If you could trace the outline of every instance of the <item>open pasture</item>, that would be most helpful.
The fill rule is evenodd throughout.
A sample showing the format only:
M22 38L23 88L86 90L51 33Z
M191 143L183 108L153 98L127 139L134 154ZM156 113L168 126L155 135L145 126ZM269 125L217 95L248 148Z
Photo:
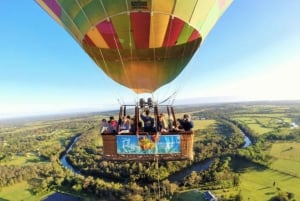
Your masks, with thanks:
M38 195L34 195L31 191L31 186L25 181L23 182L17 183L11 186L6 187L2 187L1 191L0 192L0 200L4 200L19 201L24 200L29 201L33 201L40 200L47 194L51 192L46 192Z
M3 162L0 161L0 165L25 165L33 163L42 162L43 160L35 153L27 153L23 156L19 155L17 155L9 156L11 157L7 160L6 160Z
M248 124L247 126L252 130L253 130L255 134L261 135L269 132L273 130L274 129L270 128L263 127L259 124Z
M294 142L285 142L283 143L276 143L272 144L272 147L269 154L277 158L291 160L299 161L300 163L300 143Z
M201 129L199 130L203 130L209 128L210 126L214 126L216 122L215 120L195 120L193 121L194 125L194 130Z
M243 199L246 200L256 201L267 200L277 195L279 190L286 192L290 192L294 194L296 200L300 200L300 180L299 178L282 173L272 170L269 169L265 170L252 170L241 174L241 181L240 188Z
M244 114L246 115L238 116L234 116L234 118L233 119L241 123L246 125L257 134L260 135L273 131L276 131L277 134L279 130L281 132L280 133L284 134L288 133L289 126L292 121L291 119L287 117L282 114Z
M300 143L292 142L286 142L284 143L275 143L273 144L269 153L274 159L270 167L275 170L288 174L299 177L300 178L300 149Z

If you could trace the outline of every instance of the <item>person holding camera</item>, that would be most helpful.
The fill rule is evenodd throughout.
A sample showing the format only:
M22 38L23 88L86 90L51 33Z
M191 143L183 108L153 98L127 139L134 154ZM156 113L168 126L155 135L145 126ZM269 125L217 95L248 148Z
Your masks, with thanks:
M187 114L184 114L183 119L180 120L181 127L186 131L191 131L194 126L194 125L191 119L191 115Z

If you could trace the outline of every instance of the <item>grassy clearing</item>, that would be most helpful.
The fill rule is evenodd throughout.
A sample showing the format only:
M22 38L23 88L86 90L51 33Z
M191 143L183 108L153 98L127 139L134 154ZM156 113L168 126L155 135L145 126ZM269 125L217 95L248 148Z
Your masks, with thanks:
M5 200L20 201L22 200L31 201L41 200L45 195L49 193L49 192L39 195L33 195L30 190L31 187L30 186L26 181L23 182L14 184L14 185L7 187L3 187L0 192L0 201L1 199Z
M300 200L300 178L286 173L285 172L269 169L246 160L236 158L232 160L231 167L234 171L238 172L240 176L240 181L239 190L242 196L243 200L259 201L264 200L268 200L274 196L278 194L279 190L286 192L290 192L294 194L296 200ZM230 189L229 193L234 194L234 189Z
M26 156L21 156L15 155L9 160L2 163L0 161L0 165L23 165L35 163L39 162L43 162L43 160L38 156L34 153L30 153L26 154Z
M259 201L264 200L268 200L273 196L277 195L279 189L285 192L289 192L294 193L296 201L300 199L300 179L289 175L283 174L277 171L266 169L268 170L256 171L251 171L241 174L241 182L240 187L242 196L244 200ZM275 181L275 186L273 185Z
M239 122L243 123L247 125L248 124L255 124L256 122L254 118L244 117L237 117L233 118L233 119Z
M194 130L199 129L201 130L206 129L211 126L215 125L216 121L214 120L196 120L192 121L194 122Z
M277 118L283 118L285 117L285 113L269 113L271 114L264 113L266 114L253 113L247 114L247 111L245 111L246 113L242 115L242 116L246 118L247 117L255 118L256 117L262 117ZM239 118L240 115L237 115L235 116Z
M269 128L263 127L259 124L248 124L247 126L257 134L261 135L269 132L273 130L273 128Z
M288 160L282 159L278 159L274 161L273 161L270 167L271 168L278 171L283 172L290 175L295 176L299 178L300 178L300 162L298 161Z
M287 134L289 129L288 126L292 121L290 118L284 116L284 114L253 114L249 115L237 116L234 117L234 120L238 121L246 125L252 130L259 135L261 135L276 130L276 132L280 131L280 133Z
M274 157L282 159L294 160L300 162L300 143L294 142L286 142L282 143L278 143L272 144L272 147L269 153L271 155Z
M275 170L299 177L300 177L300 171L299 173L300 167L300 143L292 142L286 142L284 143L277 143L273 144L269 154L275 158L271 165L271 168Z

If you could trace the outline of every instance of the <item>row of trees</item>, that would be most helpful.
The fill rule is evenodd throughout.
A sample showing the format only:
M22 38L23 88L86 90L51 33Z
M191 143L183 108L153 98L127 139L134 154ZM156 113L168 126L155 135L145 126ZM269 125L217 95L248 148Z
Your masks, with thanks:
M210 167L206 170L200 172L196 172L194 171L188 176L184 179L184 184L185 186L194 187L201 187L218 189L223 188L221 189L228 188L238 186L240 182L238 174L234 173L233 172L230 167L231 157L229 156L225 156L220 158L215 158L213 162Z

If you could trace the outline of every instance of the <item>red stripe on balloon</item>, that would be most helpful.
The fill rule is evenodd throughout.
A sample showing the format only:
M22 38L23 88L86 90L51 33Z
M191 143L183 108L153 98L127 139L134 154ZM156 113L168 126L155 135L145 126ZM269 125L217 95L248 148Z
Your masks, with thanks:
M135 47L139 49L145 48L149 48L150 27L150 13L136 12L130 14L131 23L131 27L133 34L134 41L135 43Z
M196 30L194 30L188 40L189 42L199 38L200 36L199 32Z
M113 24L109 21L106 20L100 23L96 26L99 32L110 48L121 48L121 45L117 35L114 29Z
M164 41L163 46L172 46L176 45L177 41L184 26L184 22L181 20L177 18L170 18L168 26L165 37Z
M85 35L84 39L83 37L83 42L87 44L92 46L96 46L93 41L92 41L88 35Z

